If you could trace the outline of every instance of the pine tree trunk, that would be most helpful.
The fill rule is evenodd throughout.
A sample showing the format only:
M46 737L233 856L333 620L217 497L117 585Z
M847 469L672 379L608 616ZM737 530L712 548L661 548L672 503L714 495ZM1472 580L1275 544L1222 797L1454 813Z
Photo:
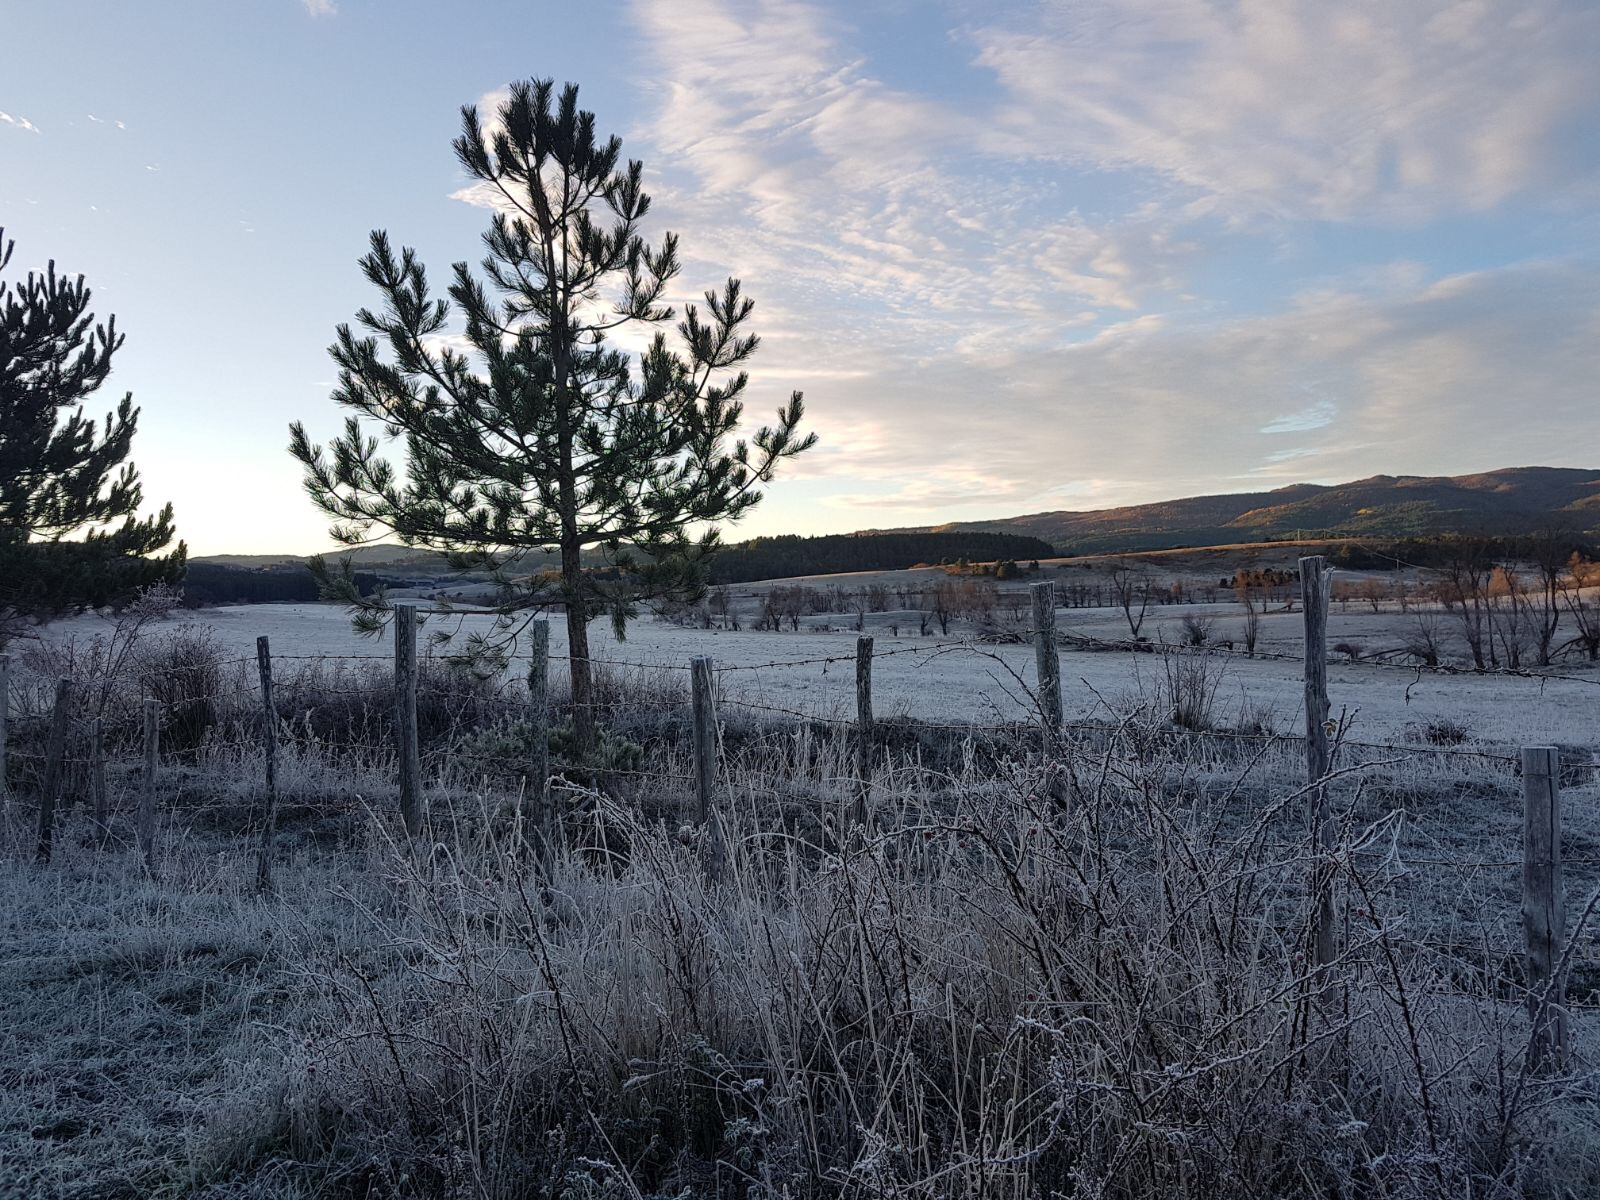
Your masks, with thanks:
M588 617L585 605L578 590L581 584L568 574L564 560L562 573L567 577L568 595L566 610L571 686L575 734L580 751L587 752L595 745L595 728L593 704L593 684L588 635Z

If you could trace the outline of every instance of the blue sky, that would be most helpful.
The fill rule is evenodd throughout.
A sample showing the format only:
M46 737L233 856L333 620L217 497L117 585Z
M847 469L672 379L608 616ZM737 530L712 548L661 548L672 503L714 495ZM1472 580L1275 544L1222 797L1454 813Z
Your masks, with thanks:
M489 102L512 79L546 75L581 83L583 100L646 166L656 200L653 231L677 230L684 250L683 298L738 273L755 299L764 345L753 370L757 414L800 387L822 441L732 536L906 525L1397 473L1453 473L1532 463L1600 467L1600 7L1588 1L1081 0L1033 4L922 0L835 4L794 0L648 0L585 4L297 0L0 1L0 222L19 245L14 266L82 271L128 338L109 391L131 390L145 412L135 451L152 501L171 499L195 553L317 550L327 539L284 446L291 418L323 437L337 429L326 350L336 324L373 299L355 265L372 227L418 249L438 280L456 259L475 259L486 215L449 151L462 103Z

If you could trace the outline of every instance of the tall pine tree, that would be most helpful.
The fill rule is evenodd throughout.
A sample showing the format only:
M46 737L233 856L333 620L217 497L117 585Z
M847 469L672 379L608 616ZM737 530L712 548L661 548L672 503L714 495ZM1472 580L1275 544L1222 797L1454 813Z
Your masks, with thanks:
M154 517L141 520L142 490L136 466L127 461L139 414L128 394L100 421L84 414L84 406L105 382L122 341L113 318L100 326L90 310L91 294L82 277L58 276L53 261L42 275L31 273L19 284L0 277L0 639L18 618L45 618L65 612L123 602L145 587L181 580L187 555L183 542L164 556L151 557L171 544L174 534L171 504ZM15 248L0 229L0 276L7 269Z
M383 310L357 313L363 336L341 325L331 352L340 371L334 401L354 412L326 451L293 424L291 450L304 466L309 496L335 520L335 539L354 546L386 530L408 545L444 550L458 568L490 569L500 584L496 633L468 646L474 656L502 654L531 613L558 602L565 610L578 736L586 745L594 738L588 623L609 615L619 636L642 600L699 595L702 561L718 544L717 522L737 519L755 505L780 460L809 448L815 436L801 436L802 396L794 392L773 424L739 438L747 375L740 368L759 346L747 327L753 306L735 279L683 309L672 344L660 328L637 357L611 345L617 329L666 326L678 315L662 300L679 267L675 235L652 248L639 231L650 206L638 160L621 165L619 138L597 139L593 114L578 108L578 87L539 80L514 85L491 130L469 106L454 148L462 165L496 200L481 276L457 262L447 299L431 296L424 268L410 248L396 254L385 232L375 232L361 268L383 297ZM381 624L383 600L361 602L350 581L345 573L318 565L328 590L355 605L358 627ZM398 467L382 457L362 418L404 445L405 461ZM441 337L458 314L469 351L458 351ZM537 551L559 554L559 573L538 571ZM610 570L586 570L584 556L598 550Z

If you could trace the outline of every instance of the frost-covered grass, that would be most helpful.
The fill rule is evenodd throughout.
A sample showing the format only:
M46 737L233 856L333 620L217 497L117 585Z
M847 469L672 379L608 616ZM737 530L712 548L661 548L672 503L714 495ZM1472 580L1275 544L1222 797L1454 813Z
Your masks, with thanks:
M81 809L69 815L52 865L30 863L26 802L9 809L0 878L0 1194L23 1196L451 1197L806 1196L1588 1196L1600 1188L1595 1013L1573 1013L1575 1060L1554 1080L1525 1075L1516 867L1464 867L1518 858L1518 780L1502 764L1345 751L1335 788L1342 950L1325 1003L1313 1004L1302 951L1307 850L1296 747L1205 742L1137 717L1065 748L1067 807L1052 803L1025 739L889 748L878 765L871 836L840 842L837 823L854 793L851 746L820 728L729 728L722 780L730 869L720 887L704 881L682 753L669 735L650 742L642 773L559 790L566 834L549 875L540 876L507 791L430 759L431 837L414 848L397 840L390 766L289 739L280 780L287 808L272 896L254 894L250 813L260 791L258 758L227 742L164 778L159 876L147 879L126 842L135 777L115 771L112 847L100 851ZM1575 770L1567 789L1569 857L1600 859L1600 808L1593 774ZM1574 998L1600 1000L1600 957L1589 929L1574 944ZM1568 873L1575 909L1600 879L1591 864Z
M1537 705L1536 682L1331 667L1336 708L1354 709L1333 782L1341 956L1319 1003L1303 957L1309 855L1301 746L1266 734L1294 731L1300 686L1292 663L1117 653L1062 655L1075 718L1052 788L1028 723L958 730L962 695L992 696L992 717L1024 713L1032 648L987 645L890 656L875 665L881 726L869 836L841 836L858 785L849 723L795 722L738 700L850 715L850 663L725 674L719 807L731 851L725 880L707 885L688 780L685 651L710 645L722 663L850 655L855 634L707 634L649 621L599 655L663 665L601 672L604 723L638 747L621 770L563 769L556 792L564 835L546 874L519 812L523 694L515 680L470 681L425 663L419 700L431 832L413 847L397 835L388 664L321 661L316 654L378 654L329 609L264 607L207 613L209 635L169 623L124 630L122 648L57 640L20 658L12 781L0 838L0 1196L875 1197L1587 1196L1599 1189L1600 946L1577 917L1600 882L1600 797L1588 687ZM1531 1078L1519 937L1520 780L1504 756L1520 741L1569 740L1563 800L1572 922L1573 1061L1555 1078ZM103 849L81 804L65 813L54 862L34 865L30 829L44 696L64 671L106 720L113 821ZM253 854L263 795L258 698L246 654L264 631L276 650L281 818L273 895L256 895ZM128 842L139 781L137 696L152 685L166 698L158 875L147 878ZM1415 754L1355 743L1382 738L1458 753Z

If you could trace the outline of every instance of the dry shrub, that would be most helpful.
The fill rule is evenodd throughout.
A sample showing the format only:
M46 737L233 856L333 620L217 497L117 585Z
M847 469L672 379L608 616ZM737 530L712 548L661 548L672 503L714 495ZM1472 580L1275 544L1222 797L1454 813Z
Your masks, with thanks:
M1164 672L1158 683L1158 701L1164 717L1177 727L1195 731L1211 730L1215 724L1217 694L1226 674L1225 661L1208 653L1167 653L1163 659Z
M1182 620L1183 637L1182 644L1193 647L1203 647L1209 643L1213 635L1215 621L1213 617L1205 614L1186 614Z
M219 723L223 704L225 671L223 653L214 631L205 625L188 624L162 634L140 648L136 666L141 694L158 700L162 711L162 748L167 753L191 753L201 747Z

